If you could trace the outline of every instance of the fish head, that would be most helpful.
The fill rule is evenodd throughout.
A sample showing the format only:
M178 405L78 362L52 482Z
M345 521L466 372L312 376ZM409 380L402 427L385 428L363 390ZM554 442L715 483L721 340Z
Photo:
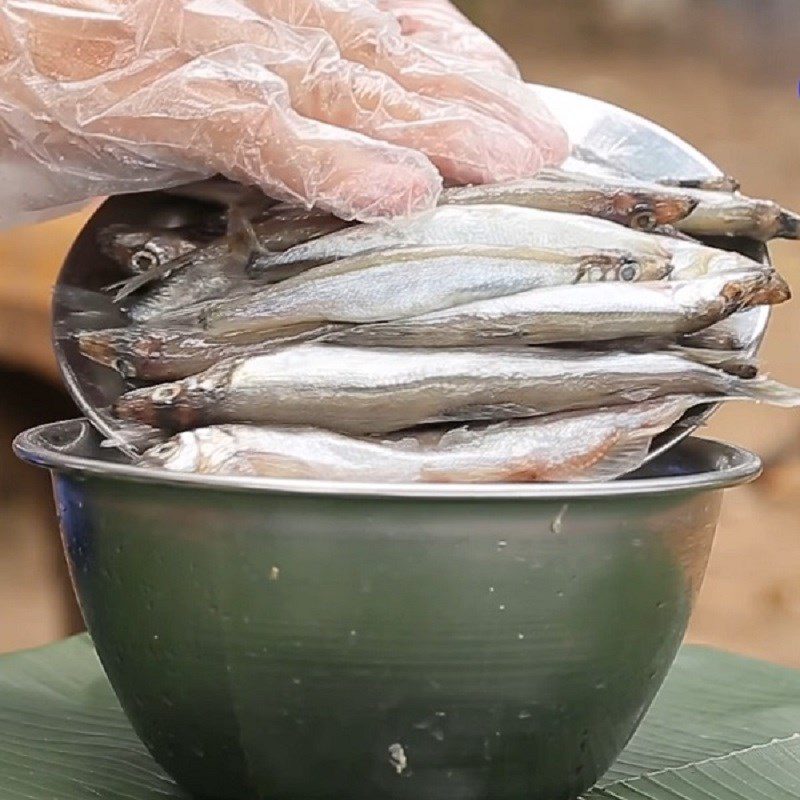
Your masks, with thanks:
M104 253L133 274L140 274L170 261L196 248L197 243L176 231L150 231L122 224L109 226L98 235L99 246Z
M673 224L687 217L697 206L697 201L682 194L660 193L632 190L620 190L614 194L612 201L614 219L637 231L651 232L662 226Z
M207 410L215 401L217 394L216 385L211 377L207 377L207 372L182 380L134 390L120 396L113 407L115 415L122 419L146 424L152 427L175 432L201 427L210 423Z
M791 297L791 290L783 277L776 270L769 268L758 270L753 270L732 275L722 290L722 296L730 303L735 303L737 310L762 305L776 305L788 301Z
M124 224L117 224L106 227L98 233L97 240L100 250L108 257L121 264L129 264L131 255L146 245L151 236L149 231Z
M197 472L201 463L201 449L195 432L187 431L177 435L166 442L153 447L147 450L139 461L140 466L155 467L173 471Z
M95 362L114 369L125 378L150 377L146 374L149 365L156 363L163 354L165 346L176 339L179 343L185 335L177 331L171 331L139 326L129 326L120 328L81 332L77 336L79 350L85 356Z
M624 282L657 281L668 277L672 269L670 257L666 254L662 255L656 253L637 253L621 250L612 250L603 252L590 254L585 258L582 273L588 281L617 281Z

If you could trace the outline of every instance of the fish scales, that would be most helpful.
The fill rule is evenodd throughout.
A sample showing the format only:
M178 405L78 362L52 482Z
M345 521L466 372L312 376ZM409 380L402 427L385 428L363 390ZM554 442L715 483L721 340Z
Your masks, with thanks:
M563 351L547 356L516 350L413 349L359 348L313 343L290 346L261 356L223 362L195 377L123 394L113 408L119 417L169 430L232 422L319 426L348 433L381 433L432 423L524 417L570 410L643 401L678 393L738 396L789 404L797 403L798 393L762 379L747 381L673 354L581 353Z

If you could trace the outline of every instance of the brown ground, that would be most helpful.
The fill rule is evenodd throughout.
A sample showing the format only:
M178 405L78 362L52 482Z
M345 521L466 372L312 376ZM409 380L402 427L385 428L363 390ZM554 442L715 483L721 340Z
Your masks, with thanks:
M795 54L800 29L795 0L601 0L535 4L532 0L464 0L463 5L516 55L529 79L601 97L649 117L680 134L741 180L750 194L770 196L791 207L800 208L800 100L796 94L800 71ZM796 413L741 405L719 412L706 434L740 443L768 456L786 445L795 458L755 486L729 493L709 572L691 628L691 639L800 666L800 416ZM0 452L0 637L0 651L61 636L75 621L62 607L63 580L55 565L54 535L46 479L32 470L13 465L7 451L9 433L60 411L36 406L49 391L31 384L23 391L16 377L0 375ZM800 386L800 362L794 355L800 336L800 305L796 302L777 311L763 355L766 370ZM777 263L790 279L800 274L800 245L779 243L772 251ZM0 325L0 337L11 333Z

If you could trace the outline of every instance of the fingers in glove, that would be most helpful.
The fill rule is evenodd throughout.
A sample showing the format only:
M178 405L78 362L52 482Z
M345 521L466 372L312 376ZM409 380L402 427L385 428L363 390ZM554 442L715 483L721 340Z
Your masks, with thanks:
M463 59L453 58L448 64L448 58L439 52L420 47L403 38L397 21L365 0L306 0L301 4L288 0L247 0L248 5L295 25L306 25L323 28L333 37L343 57L390 76L406 89L429 97L468 104L480 112L506 123L525 134L540 151L540 161L547 165L559 164L568 156L569 145L566 133L539 98L520 81L488 71L465 71Z
M419 44L471 61L488 69L493 69L515 78L520 77L518 68L511 57L490 37L472 23L448 0L376 0L376 5L382 10L391 14L398 20L403 36Z
M289 201L317 205L347 219L371 220L427 209L434 205L441 187L441 177L423 154L304 118L292 110L285 82L263 65L270 51L251 45L235 45L180 65L171 62L157 65L162 73L157 77L138 71L119 80L127 84L106 85L106 92L121 99L85 119L86 134L102 138L108 146L124 153L126 148L153 158L154 162L194 165L201 172L212 170L244 183L259 185L267 194ZM131 84L139 85L128 93Z
M477 112L466 105L435 100L407 91L387 75L342 59L333 40L320 29L302 28L254 16L243 20L240 10L235 16L222 16L217 6L212 16L188 9L181 26L187 42L202 50L218 49L236 42L253 42L263 46L263 64L286 81L294 109L303 116L359 132L371 137L425 153L447 179L456 183L480 183L518 178L535 172L541 165L539 151L523 134L507 125Z

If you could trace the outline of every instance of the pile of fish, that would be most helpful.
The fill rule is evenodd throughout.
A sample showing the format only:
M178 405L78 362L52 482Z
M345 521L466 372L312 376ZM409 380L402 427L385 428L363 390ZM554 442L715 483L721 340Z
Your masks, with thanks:
M708 246L695 237L800 238L800 218L771 202L745 197L730 179L653 183L551 170L525 182L447 189L437 210L380 224L351 224L320 211L276 205L253 217L229 214L225 236L216 228L150 231L115 225L102 233L101 247L131 275L115 296L131 322L122 328L82 331L77 338L82 355L119 372L134 388L120 395L112 411L119 420L149 426L173 437L143 454L142 464L198 473L368 481L578 481L612 479L640 467L656 437L698 404L741 399L800 406L800 393L757 375L752 349L730 317L740 311L786 302L791 292L775 269L734 251Z

